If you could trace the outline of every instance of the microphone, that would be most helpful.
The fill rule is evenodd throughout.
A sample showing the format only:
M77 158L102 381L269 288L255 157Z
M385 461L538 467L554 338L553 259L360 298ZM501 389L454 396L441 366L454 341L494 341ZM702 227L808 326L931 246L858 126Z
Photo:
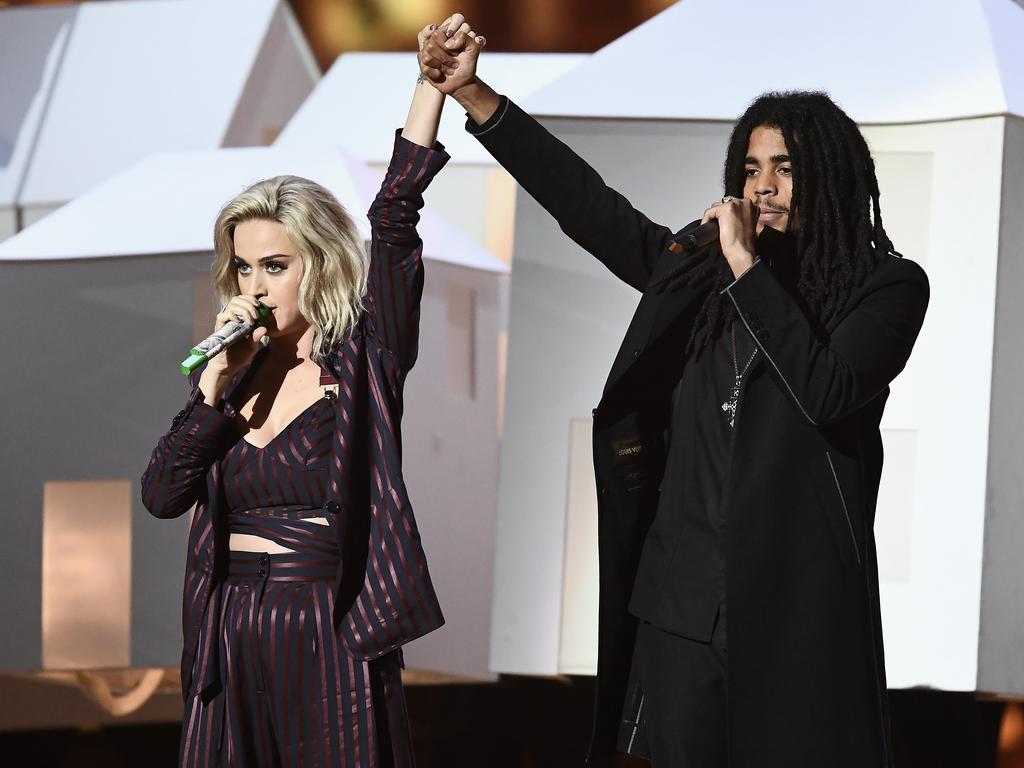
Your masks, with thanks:
M679 233L676 238L670 241L667 247L670 252L679 256L699 250L717 242L720 234L719 221L711 220L686 232ZM689 259L681 259L666 275L653 282L649 287L656 288L658 293L663 292L671 284L678 280L682 274L688 270Z
M668 248L673 252L679 254L701 248L711 244L719 239L720 232L718 220L711 220L700 225L687 234L683 234L669 244Z
M256 322L234 322L226 324L211 334L192 348L189 355L181 364L181 373L186 376L195 371L198 367L236 342L251 335L257 326L264 325L271 316L271 310L260 302L257 309L259 317Z

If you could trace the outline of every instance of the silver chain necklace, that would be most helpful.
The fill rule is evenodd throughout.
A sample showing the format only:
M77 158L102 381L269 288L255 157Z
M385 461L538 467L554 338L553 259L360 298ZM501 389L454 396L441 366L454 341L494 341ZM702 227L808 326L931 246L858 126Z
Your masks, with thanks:
M732 323L731 331L732 361L734 366L735 378L729 398L721 406L722 411L726 413L730 428L734 428L743 378L753 361L758 351L756 347L741 372L738 365L736 345L735 323Z

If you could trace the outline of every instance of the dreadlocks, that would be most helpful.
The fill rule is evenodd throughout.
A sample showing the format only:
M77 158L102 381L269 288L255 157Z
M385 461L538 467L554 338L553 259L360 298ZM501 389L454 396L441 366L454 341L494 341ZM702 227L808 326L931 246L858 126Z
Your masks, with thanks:
M790 220L795 222L797 297L813 319L823 326L844 306L852 291L887 254L896 252L883 226L874 164L866 143L855 123L823 92L786 92L764 94L755 100L739 120L731 136L724 171L724 194L744 197L745 163L751 132L760 125L779 129L793 163L794 184ZM697 352L735 320L735 310L728 298L720 293L733 278L720 255L712 252L708 257L684 260L669 281L690 285L713 280L714 286L696 316L687 352Z

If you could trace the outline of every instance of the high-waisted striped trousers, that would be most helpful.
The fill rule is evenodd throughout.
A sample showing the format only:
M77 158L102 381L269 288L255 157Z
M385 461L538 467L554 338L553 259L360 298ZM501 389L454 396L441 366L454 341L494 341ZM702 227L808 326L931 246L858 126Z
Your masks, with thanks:
M219 644L222 689L206 704L196 694L186 702L179 764L191 767L290 768L294 767L405 768L413 762L398 650L371 662L353 660L344 649L332 627L333 585L338 561L315 555L231 552L228 578L221 585Z

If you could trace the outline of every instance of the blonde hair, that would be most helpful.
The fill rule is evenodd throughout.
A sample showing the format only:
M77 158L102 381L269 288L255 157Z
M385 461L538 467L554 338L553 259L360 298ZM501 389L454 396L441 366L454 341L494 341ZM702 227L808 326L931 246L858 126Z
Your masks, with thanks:
M217 217L214 232L215 258L213 268L214 285L223 308L239 291L235 266L234 233L238 223L256 219L275 221L283 225L290 240L299 252L304 269L300 283L298 306L303 317L314 327L313 354L318 360L339 344L352 332L364 309L363 302L367 282L368 262L358 231L351 216L326 188L301 176L281 175L255 183L227 203Z

